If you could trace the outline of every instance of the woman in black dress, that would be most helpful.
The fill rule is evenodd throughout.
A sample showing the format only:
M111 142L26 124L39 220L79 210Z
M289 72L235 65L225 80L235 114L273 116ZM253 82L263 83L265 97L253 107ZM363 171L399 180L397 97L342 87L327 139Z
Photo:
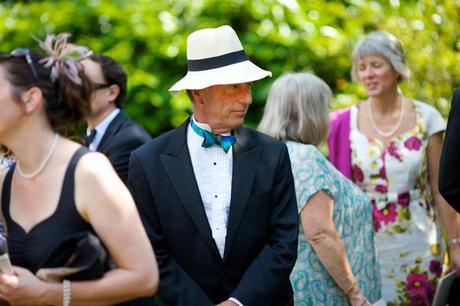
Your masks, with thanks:
M0 274L0 298L14 305L111 305L127 301L136 297L153 295L158 285L158 270L153 251L142 225L130 193L114 171L109 162L102 154L89 152L78 144L60 135L69 125L78 122L88 111L91 92L91 86L83 72L79 60L89 55L89 50L83 47L67 44L68 33L48 38L40 45L48 52L47 57L24 49L17 49L8 54L0 54L0 143L5 144L14 154L16 161L7 174L0 174L0 187L2 210L7 231L7 238L14 275ZM100 237L116 267L97 279L80 281L47 282L35 275L55 248L72 237L83 233L93 233Z

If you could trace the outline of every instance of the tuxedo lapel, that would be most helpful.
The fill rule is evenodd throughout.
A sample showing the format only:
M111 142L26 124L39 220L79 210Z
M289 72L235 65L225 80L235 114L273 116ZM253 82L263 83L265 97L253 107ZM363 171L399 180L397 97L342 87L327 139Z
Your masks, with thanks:
M225 261L231 249L236 232L246 207L249 196L252 188L259 159L260 148L252 145L249 138L250 136L245 128L240 128L234 131L238 139L233 148L233 171L232 180L231 199L226 238L224 257L224 261Z
M97 148L97 151L100 152L104 153L105 149L106 144L107 146L108 141L119 128L122 123L126 120L128 119L123 110L120 110L120 111L110 123L105 132Z
M216 244L212 236L212 234L198 187L194 173L186 140L188 121L175 130L168 153L160 155L160 159L166 170L167 174L175 189L185 209L198 230L210 247L213 252L220 258L219 252Z

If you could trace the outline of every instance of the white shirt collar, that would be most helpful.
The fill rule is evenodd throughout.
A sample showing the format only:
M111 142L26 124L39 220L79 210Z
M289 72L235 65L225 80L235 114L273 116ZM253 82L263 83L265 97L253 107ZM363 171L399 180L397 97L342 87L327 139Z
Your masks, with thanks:
M192 114L191 119L194 123L195 124L202 129L203 129L212 133L212 129L208 124L199 122L195 119L194 114ZM221 134L226 136L231 135L231 134L232 133L229 132Z
M119 108L115 108L110 114L95 127L96 132L96 136L94 138L92 142L89 146L90 151L96 151L108 127L115 117L119 114L120 110ZM87 136L89 136L91 132L91 130L89 126L88 125L86 132Z

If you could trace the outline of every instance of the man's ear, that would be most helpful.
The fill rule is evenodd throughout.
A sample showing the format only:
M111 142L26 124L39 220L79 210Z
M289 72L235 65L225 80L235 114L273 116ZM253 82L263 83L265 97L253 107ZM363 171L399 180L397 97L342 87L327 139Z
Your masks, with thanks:
M120 93L120 89L118 85L114 84L108 88L109 100L111 102L115 102Z
M195 104L203 104L203 90L190 90L190 94L193 98L194 105Z
M30 114L34 112L38 109L42 107L44 101L43 98L43 94L41 90L37 87L33 87L28 90L22 94L22 97L23 109L26 114Z

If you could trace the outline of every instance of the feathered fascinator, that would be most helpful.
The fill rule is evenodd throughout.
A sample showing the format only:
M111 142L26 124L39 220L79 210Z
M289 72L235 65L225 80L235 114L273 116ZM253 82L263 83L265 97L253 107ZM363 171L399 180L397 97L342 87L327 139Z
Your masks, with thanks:
M71 35L70 33L61 33L56 36L48 34L43 42L35 37L34 38L39 44L40 48L44 50L48 56L40 60L39 63L44 65L47 69L51 68L51 72L50 77L52 82L56 81L60 73L64 73L71 81L81 86L82 81L78 74L78 69L77 62L91 55L92 51L86 47L73 44L66 42Z

